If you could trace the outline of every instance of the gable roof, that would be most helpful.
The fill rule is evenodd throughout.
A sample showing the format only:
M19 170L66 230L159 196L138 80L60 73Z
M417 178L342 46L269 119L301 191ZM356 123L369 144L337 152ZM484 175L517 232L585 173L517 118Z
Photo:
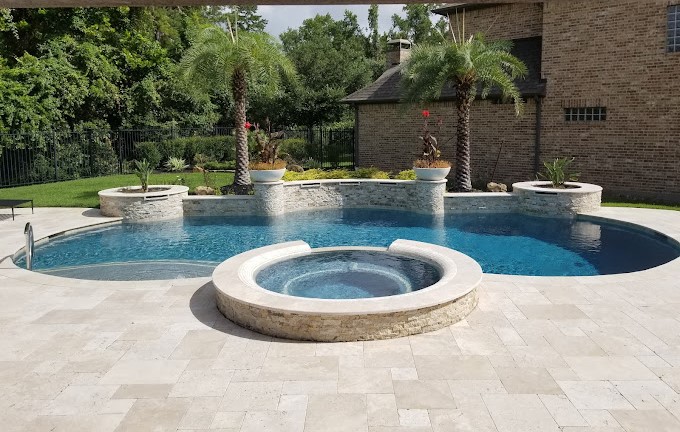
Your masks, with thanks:
M523 97L545 96L545 83L541 78L541 61L542 41L541 37L524 38L513 40L514 45L511 53L524 62L528 69L528 73L525 79L515 81ZM345 97L341 101L345 103L356 104L400 102L400 87L402 63L387 70L373 83ZM441 94L440 100L452 100L455 96L455 89L453 85L447 84ZM494 87L487 98L497 98L501 97L500 91Z

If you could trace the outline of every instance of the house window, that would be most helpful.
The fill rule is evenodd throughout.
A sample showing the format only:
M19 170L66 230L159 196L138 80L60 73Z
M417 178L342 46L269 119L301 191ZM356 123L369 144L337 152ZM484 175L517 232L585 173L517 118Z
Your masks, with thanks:
M605 121L607 116L606 107L580 107L576 108L565 108L565 121L571 122L582 121Z
M668 17L667 21L668 25L667 30L667 47L668 52L680 52L680 5L674 5L668 7Z

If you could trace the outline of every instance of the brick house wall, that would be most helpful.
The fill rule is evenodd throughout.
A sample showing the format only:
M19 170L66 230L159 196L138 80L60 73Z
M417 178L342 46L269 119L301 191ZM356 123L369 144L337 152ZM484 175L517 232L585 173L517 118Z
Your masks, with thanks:
M657 198L680 201L680 53L666 53L667 1L638 1L605 0L596 2L586 1L571 2L549 1L544 6L543 59L543 74L547 81L547 94L543 108L542 151L544 159L565 156L576 156L576 169L581 172L583 181L600 184L608 194L639 198ZM564 108L574 106L606 106L608 120L601 122L565 122Z
M516 3L465 11L465 34L483 33L489 38L507 40L541 36L543 27L543 8L541 3ZM449 17L456 30L456 14L450 14ZM459 12L458 17L461 23L463 15Z
M454 161L455 152L456 111L453 102L437 102L407 109L393 103L359 105L357 164L362 167L373 166L390 171L410 169L420 150L420 137L423 124L421 110L426 108L431 112L430 129L440 144L443 159ZM473 181L479 187L491 180L509 183L522 180L533 179L533 164L535 121L535 104L532 100L527 103L524 115L516 118L513 104L497 104L490 101L476 101L471 112L471 166ZM436 133L435 125L439 117L443 120L440 133ZM491 178L497 158L499 160L495 175Z
M536 36L543 36L542 75L547 81L546 97L542 100L540 161L566 156L576 158L574 169L581 173L581 180L602 185L609 196L680 201L680 53L666 53L667 6L680 0L652 0L645 2L627 0L573 1L546 0L542 3L505 5L466 11L466 33L485 31L489 38L513 39ZM504 143L494 180L510 183L534 178L535 103L530 100L523 118L515 118L512 106L477 100L471 113L472 176L477 183L490 180L500 143ZM357 105L358 165L372 165L395 171L409 166L417 151L421 107L403 111L396 103ZM607 108L607 120L600 122L566 122L564 108L602 106ZM450 101L428 105L433 115L441 113L446 119L442 134L447 139L455 134L455 118ZM451 140L444 150L444 157L453 160L453 144Z

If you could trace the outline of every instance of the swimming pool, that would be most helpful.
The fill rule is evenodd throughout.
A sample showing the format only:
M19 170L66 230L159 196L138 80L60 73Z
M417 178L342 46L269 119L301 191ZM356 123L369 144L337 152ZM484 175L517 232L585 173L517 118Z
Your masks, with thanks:
M133 271L119 271L130 268L125 264L118 266L119 270L105 273L108 280L164 279L168 278L210 275L211 263L215 265L232 256L257 247L293 240L303 240L315 248L333 246L376 246L385 247L397 239L415 240L444 246L460 251L478 261L485 273L548 276L578 276L622 273L643 270L663 264L680 256L680 247L662 235L588 218L565 219L537 217L514 213L502 214L453 214L441 217L417 214L396 210L364 209L344 209L291 213L277 217L201 217L135 224L117 224L75 234L56 237L36 247L34 270L63 276L90 279L103 279L97 269L104 263L111 269L118 263L149 261L142 278ZM195 270L188 276L174 268L173 262L188 264L199 262L204 273ZM165 263L156 271L152 268L153 262ZM74 277L64 267L77 269ZM24 267L23 258L18 258L17 265Z

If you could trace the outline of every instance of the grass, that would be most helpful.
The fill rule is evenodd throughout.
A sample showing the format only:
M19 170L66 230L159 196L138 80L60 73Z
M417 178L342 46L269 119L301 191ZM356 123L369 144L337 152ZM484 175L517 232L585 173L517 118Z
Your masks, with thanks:
M630 202L608 201L604 201L601 206L608 207L631 207L636 208L659 209L680 211L680 204L673 205L671 204L660 204L640 202Z
M16 187L12 188L0 189L0 199L33 199L35 207L81 207L90 208L99 206L98 191L109 188L139 185L139 179L133 174L117 175L60 182ZM202 173L180 173L179 176L185 179L185 185L192 190L197 186L204 185L204 178ZM175 184L179 173L159 173L151 175L150 184ZM218 187L233 182L233 173L211 173L210 176Z

